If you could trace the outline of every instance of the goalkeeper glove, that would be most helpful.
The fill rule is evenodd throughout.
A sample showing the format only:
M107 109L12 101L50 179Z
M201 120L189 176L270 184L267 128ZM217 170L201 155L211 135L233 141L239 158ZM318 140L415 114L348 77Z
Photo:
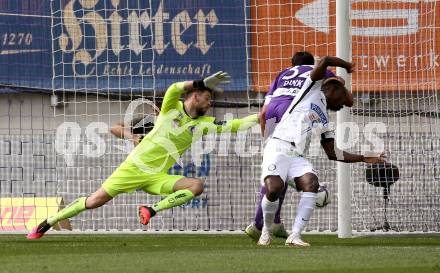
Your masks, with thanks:
M221 71L219 71L203 79L204 86L211 90L215 92L223 92L223 88L218 87L219 84L226 84L231 82L231 78L228 74L228 73Z

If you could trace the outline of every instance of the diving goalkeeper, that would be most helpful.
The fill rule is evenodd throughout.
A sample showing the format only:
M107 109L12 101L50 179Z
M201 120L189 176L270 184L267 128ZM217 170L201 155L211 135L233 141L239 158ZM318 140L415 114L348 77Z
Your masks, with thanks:
M183 176L166 174L168 170L193 143L204 135L211 133L234 132L245 130L259 122L256 114L240 119L231 120L222 125L216 124L214 117L204 116L211 105L211 98L212 92L220 92L224 91L217 85L229 83L230 79L228 74L220 71L202 80L188 81L175 83L170 86L165 94L161 109L153 128L132 151L125 160L108 178L99 189L88 197L80 197L65 208L42 222L27 235L27 239L40 239L53 225L62 220L73 217L86 210L100 207L119 194L132 192L138 188L149 194L167 196L151 206L139 206L140 223L146 225L155 214L163 210L178 206L186 203L203 192L203 181L195 178L188 178ZM182 95L185 97L183 103L179 100Z

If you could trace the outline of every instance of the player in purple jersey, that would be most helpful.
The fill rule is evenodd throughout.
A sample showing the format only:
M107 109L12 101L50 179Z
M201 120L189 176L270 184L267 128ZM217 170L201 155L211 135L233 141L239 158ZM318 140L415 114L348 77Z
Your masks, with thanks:
M292 67L287 68L280 73L272 83L265 98L265 102L260 112L260 123L262 135L266 138L273 130L273 125L272 121L273 117L277 116L281 117L294 97L292 94L283 94L277 90L280 87L284 87L281 78L286 75L294 75L293 67L304 66L301 70L311 70L314 63L314 56L310 53L305 51L295 52L291 60ZM266 193L266 186L261 186L260 191L260 195L255 217L254 222L246 227L245 232L247 235L256 241L259 239L263 225L263 214L261 204L263 197ZM287 238L288 234L281 222L281 216L280 216L282 205L287 189L287 184L279 198L280 202L275 216L273 228L273 234L278 237ZM266 129L266 121L270 119L270 126ZM326 76L334 76L332 72L328 71ZM294 83L295 77L292 77L291 82ZM279 118L275 121L278 122Z
M311 245L301 240L301 234L308 222L316 205L316 198L319 186L317 174L312 165L306 158L313 136L321 136L321 145L330 160L335 160L347 163L361 162L370 163L377 163L384 162L383 153L372 156L365 156L357 154L352 154L338 149L334 142L334 132L330 122L328 111L339 111L345 106L350 107L354 104L352 94L345 89L343 79L339 77L326 78L328 66L332 66L345 68L348 73L352 73L352 64L336 57L327 56L320 60L316 66L308 70L302 66L290 68L291 74L284 74L280 79L278 89L274 91L274 95L278 92L284 95L290 93L296 95L280 118L276 115L280 114L276 111L272 119L280 119L265 145L262 166L262 178L268 190L263 198L262 205L264 224L258 245L266 246L271 244L272 240L271 228L274 221L274 216L279 204L279 198L285 187L286 183L293 182L301 193L294 223L292 227L292 232L286 241L285 245L304 247ZM266 116L266 121L270 108L270 104Z

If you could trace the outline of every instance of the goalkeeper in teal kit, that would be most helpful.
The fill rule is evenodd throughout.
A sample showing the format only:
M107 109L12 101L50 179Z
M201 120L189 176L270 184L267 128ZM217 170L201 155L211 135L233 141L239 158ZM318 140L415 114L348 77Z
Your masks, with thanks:
M129 193L139 189L154 195L167 196L150 207L146 206L139 206L139 217L142 224L146 225L155 214L163 210L178 206L186 203L203 192L203 181L195 178L188 178L183 176L166 174L168 170L193 143L204 135L211 133L234 132L245 130L259 122L256 114L240 119L229 120L225 125L216 125L214 117L204 116L211 105L211 95L213 91L223 91L217 85L229 83L230 79L228 74L220 71L202 80L180 82L172 84L165 94L160 113L152 130L142 140L128 156L126 160L122 163L102 185L99 189L88 197L80 197L65 208L42 222L27 235L27 239L39 239L48 230L59 221L73 217L88 209L92 209L102 206L120 193ZM184 102L179 100L183 94Z

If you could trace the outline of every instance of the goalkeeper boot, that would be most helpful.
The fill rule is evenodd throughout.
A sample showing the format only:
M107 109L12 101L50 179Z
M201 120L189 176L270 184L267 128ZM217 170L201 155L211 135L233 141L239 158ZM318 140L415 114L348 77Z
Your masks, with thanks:
M278 224L274 223L272 226L272 234L276 237L283 238L287 239L289 235L287 231L285 229L284 225L282 223Z
M139 214L139 219L141 224L146 225L148 224L150 220L156 213L151 207L143 206L139 206L138 210Z
M244 231L246 235L247 235L252 239L255 241L258 241L261 235L261 230L260 230L257 228L255 223L252 223L246 227L245 231Z
M264 246L269 246L272 242L272 236L269 230L264 228L263 229L261 235L257 243L257 245Z
M292 247L309 247L310 245L310 244L306 242L301 239L299 234L292 233L287 239L285 243L285 245Z
M39 239L44 235L46 231L48 231L51 227L47 222L47 220L44 220L43 222L38 225L38 226L33 228L31 232L27 234L27 239L32 240Z

